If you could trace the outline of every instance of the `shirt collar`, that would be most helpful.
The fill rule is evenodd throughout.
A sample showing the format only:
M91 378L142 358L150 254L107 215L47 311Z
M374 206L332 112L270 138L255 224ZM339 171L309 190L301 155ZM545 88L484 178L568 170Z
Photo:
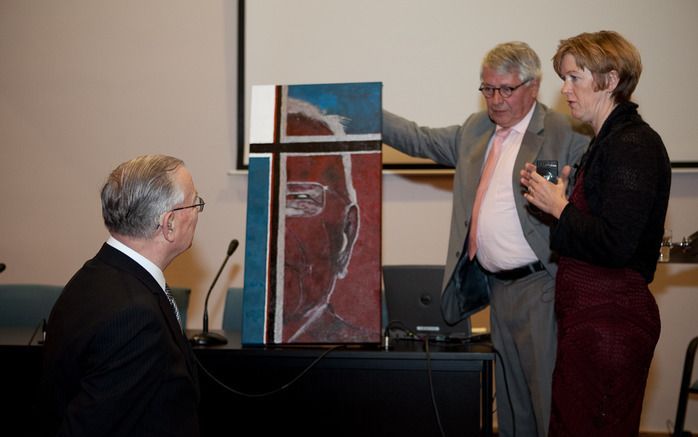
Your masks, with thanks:
M159 267L145 257L112 236L110 236L106 243L117 250L123 253L127 256L132 259L150 273L164 291L166 282L165 279L164 274Z

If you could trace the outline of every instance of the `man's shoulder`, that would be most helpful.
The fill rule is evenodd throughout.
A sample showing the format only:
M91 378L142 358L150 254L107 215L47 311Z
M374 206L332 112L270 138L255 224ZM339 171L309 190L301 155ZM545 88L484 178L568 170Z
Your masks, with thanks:
M571 127L574 126L574 120L568 115L551 109L547 109L544 113L545 119L546 124L550 123L558 125L567 126Z
M538 109L539 119L541 124L540 128L548 131L552 130L570 133L574 136L587 141L592 134L589 126L575 120L569 115L550 108L538 102Z
M64 293L88 294L94 294L96 290L108 290L112 289L127 290L149 290L149 285L141 278L146 276L147 272L135 262L117 250L105 244L99 252L79 269L65 286ZM119 293L105 293L109 298L117 299L123 294Z
M475 112L469 115L465 122L466 124L470 123L487 124L493 124L491 120L487 111L483 110L484 111Z
M463 125L464 131L473 134L478 134L494 129L494 124L490 118L487 111L480 111L471 114L465 121Z
M59 331L71 335L87 330L93 333L100 331L104 327L114 323L117 318L130 317L138 317L145 321L154 319L149 314L156 314L159 310L151 289L133 273L113 265L96 255L84 264L67 283L53 308L49 325L58 323Z
M566 125L571 125L572 121L571 117L563 113L556 110L550 108L544 104L538 102L536 105L536 109L533 117L543 121L547 126L547 124Z

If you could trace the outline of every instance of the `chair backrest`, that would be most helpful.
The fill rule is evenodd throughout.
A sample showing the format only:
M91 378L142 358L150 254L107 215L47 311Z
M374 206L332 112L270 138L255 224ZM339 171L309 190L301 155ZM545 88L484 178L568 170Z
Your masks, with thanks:
M191 292L191 288L175 287L171 287L171 292L176 303L180 316L183 328L186 329L186 324L189 299Z
M63 286L59 286L38 284L0 284L0 327L36 327L45 319L47 320L53 306L61 293Z
M674 425L674 430L673 437L681 437L693 435L689 432L684 432L684 427L688 404L689 397L691 393L698 393L698 380L691 383L695 357L698 347L698 337L694 337L689 343L686 353L683 370L678 402L676 418Z
M44 319L48 319L51 310L62 291L63 286L36 284L0 284L0 327L36 327ZM191 290L189 288L171 287L172 293L177 305L182 321L182 325L186 327L187 312Z
M241 332L242 328L242 312L243 292L243 288L229 288L227 292L225 303L222 326L223 330L237 332Z

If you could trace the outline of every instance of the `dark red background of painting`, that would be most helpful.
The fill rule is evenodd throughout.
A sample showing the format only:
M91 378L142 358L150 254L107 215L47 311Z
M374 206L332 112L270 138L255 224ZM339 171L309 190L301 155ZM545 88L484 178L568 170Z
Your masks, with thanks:
M337 254L342 243L341 233L344 219L344 172L341 157L334 154L289 156L286 162L288 181L315 181L338 191L327 192L326 209L321 215L303 218L301 222L288 218L285 229L286 255L285 280L276 287L284 286L284 328L283 341L300 342L349 343L379 342L381 337L381 310L380 295L381 261L381 154L375 153L351 153L351 170L359 216L359 226L345 278L337 278L330 302L336 315L350 325L337 324L337 320L332 316L315 321L307 331L296 338L291 338L307 319L299 318L313 301L320 299L332 272L332 257ZM307 274L305 262L314 267L315 274ZM294 238L301 238L306 243L294 244ZM307 291L302 293L299 287L302 282ZM330 232L341 232L336 234L322 232L323 228ZM304 256L303 251L313 251ZM318 230L317 239L313 236Z
M380 153L358 154L352 155L352 170L354 187L357 195L357 202L360 207L360 230L349 267L348 275L343 279L337 281L332 303L337 313L351 323L375 331L377 337L366 341L380 341L381 317L380 289L381 269L381 211L382 199L381 174L382 166Z

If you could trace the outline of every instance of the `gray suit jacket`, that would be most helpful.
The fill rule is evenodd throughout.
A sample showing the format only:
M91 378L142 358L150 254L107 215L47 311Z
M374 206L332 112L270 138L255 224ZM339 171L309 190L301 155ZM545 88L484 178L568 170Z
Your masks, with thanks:
M482 308L488 303L487 283L483 273L466 262L464 245L468 232L474 199L488 143L495 130L495 125L485 112L474 113L462 125L439 128L422 127L387 111L383 112L383 142L409 155L431 159L437 163L455 168L451 225L442 296L442 307L445 319L450 323L456 323ZM537 103L531 120L522 142L512 175L512 188L519 218L527 242L551 275L555 275L557 267L549 244L550 224L553 218L530 206L521 194L520 171L526 162L534 162L539 159L558 161L560 167L577 164L589 142L589 138L573 131L570 119Z

